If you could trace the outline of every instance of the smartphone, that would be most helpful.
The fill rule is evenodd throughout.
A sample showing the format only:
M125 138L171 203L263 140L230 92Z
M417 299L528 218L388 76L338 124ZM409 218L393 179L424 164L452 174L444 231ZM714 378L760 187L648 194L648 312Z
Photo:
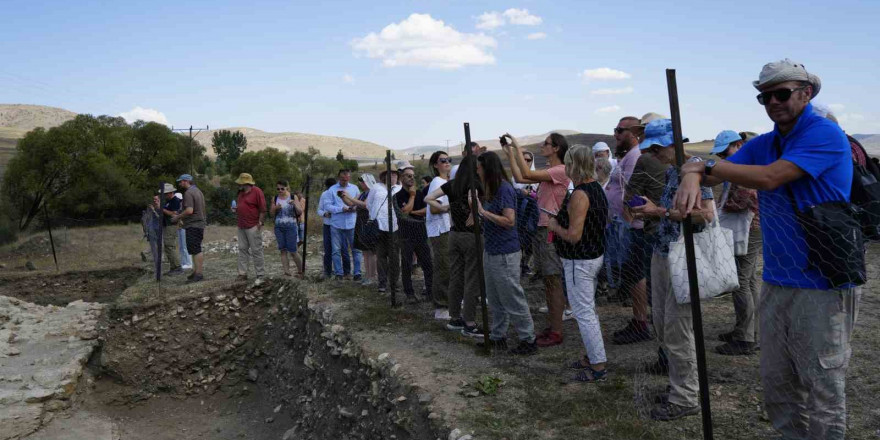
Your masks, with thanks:
M506 137L507 136L500 136L499 139L501 146L505 146L509 144L508 143Z
M339 190L338 192L337 190L337 195L339 198L343 198L344 191L343 190Z
M645 205L646 201L641 197L637 195L635 195L628 201L627 202L627 207L628 205L631 209L632 208Z
M544 208L539 208L540 210L550 216L555 218L557 215L557 213L546 209Z

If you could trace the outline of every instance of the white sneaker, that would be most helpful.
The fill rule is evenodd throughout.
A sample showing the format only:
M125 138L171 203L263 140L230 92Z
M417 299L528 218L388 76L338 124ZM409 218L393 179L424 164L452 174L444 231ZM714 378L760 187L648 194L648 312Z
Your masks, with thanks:
M434 318L438 320L448 320L451 318L450 317L448 309L444 308L436 308L434 314Z
M564 310L563 319L564 321L574 319L573 312L570 308Z
M549 308L547 306L543 306L538 309L539 314L540 313L547 313L549 312Z
M259 287L257 286L261 286L263 284L263 280L261 277L257 277L254 281L253 285Z
M182 265L181 268L185 270L187 270L192 269L192 265Z

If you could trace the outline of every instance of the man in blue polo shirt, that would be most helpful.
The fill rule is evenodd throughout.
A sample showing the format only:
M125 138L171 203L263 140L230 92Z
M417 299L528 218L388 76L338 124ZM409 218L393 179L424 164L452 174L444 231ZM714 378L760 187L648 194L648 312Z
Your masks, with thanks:
M333 195L327 210L331 213L332 257L336 279L340 280L345 276L349 275L349 267L345 262L350 254L353 267L353 281L361 281L360 265L361 251L353 247L354 241L354 230L357 216L355 207L348 207L338 195L341 191L347 193L352 199L356 199L360 193L355 185L350 184L351 171L347 169L340 169L337 176L337 183L328 190Z
M684 211L700 205L700 183L712 185L727 181L759 190L761 227L764 234L764 267L760 309L761 374L766 409L773 426L787 439L844 439L846 426L845 375L851 353L850 342L861 293L861 287L833 288L819 272L809 267L806 234L817 232L802 229L792 208L791 193L799 210L825 202L849 202L853 166L847 138L837 125L815 113L809 101L819 93L821 82L802 65L786 59L765 65L754 85L760 92L758 99L775 125L774 130L750 141L726 161L687 164L682 169L683 179L676 198L676 205Z

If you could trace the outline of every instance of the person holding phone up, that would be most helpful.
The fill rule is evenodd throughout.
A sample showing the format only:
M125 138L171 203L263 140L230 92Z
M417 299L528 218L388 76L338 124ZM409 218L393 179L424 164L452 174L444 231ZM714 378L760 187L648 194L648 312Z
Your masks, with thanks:
M560 258L550 247L551 235L548 229L550 218L546 211L558 212L566 195L570 180L566 173L563 161L569 146L565 137L557 133L550 134L540 148L539 154L547 158L549 165L548 169L532 171L520 152L520 147L516 139L508 133L503 135L506 141L501 145L511 164L511 170L516 182L538 184L537 197L538 207L545 209L539 214L537 234L534 253L541 265L541 273L544 279L546 300L548 307L549 327L537 335L537 345L542 348L561 344L563 340L562 326L565 303L561 281L562 265Z

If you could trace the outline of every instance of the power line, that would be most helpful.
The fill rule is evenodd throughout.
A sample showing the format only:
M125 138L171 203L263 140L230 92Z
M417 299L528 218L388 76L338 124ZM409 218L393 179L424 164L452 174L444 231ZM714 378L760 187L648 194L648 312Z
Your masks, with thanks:
M195 130L198 130L194 136L193 133L194 128L195 127L191 126L187 129L174 129L172 125L171 132L184 132L188 130L189 134L190 165L190 174L195 176L194 165L194 158L193 143L194 137L198 135L202 130L206 131L210 130L209 125L204 128L195 128Z

